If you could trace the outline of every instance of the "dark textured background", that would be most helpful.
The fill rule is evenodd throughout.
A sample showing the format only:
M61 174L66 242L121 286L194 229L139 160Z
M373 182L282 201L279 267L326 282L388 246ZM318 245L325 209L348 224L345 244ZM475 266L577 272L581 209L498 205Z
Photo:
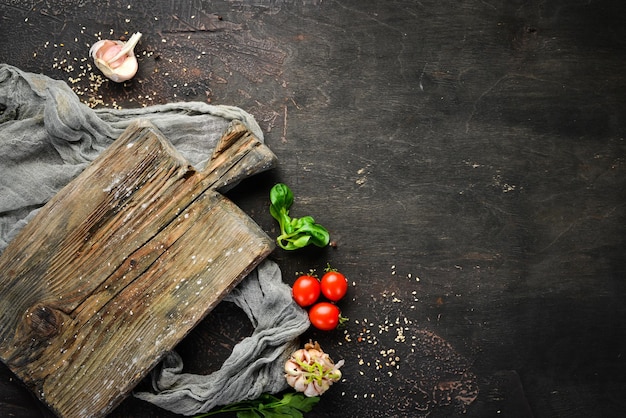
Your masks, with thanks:
M279 160L279 168L244 182L228 195L273 236L278 230L267 210L267 195L274 182L286 182L296 194L293 215L311 214L330 230L337 248L272 253L290 284L298 271L321 270L328 262L345 272L354 285L340 305L350 321L345 329L327 333L309 331L303 338L317 339L335 360L345 359L344 380L327 393L309 417L446 417L464 414L468 417L618 417L626 407L625 269L626 161L626 76L626 5L613 0L500 1L461 0L385 1L366 0L220 1L44 1L0 0L0 61L66 81L90 106L135 107L167 102L196 100L239 106L256 116ZM205 373L218 368L234 343L251 331L244 314L223 303L178 347L189 371ZM89 48L99 37L117 39L138 30L145 34L138 47L140 71L132 81L119 85L102 80L87 58ZM1 365L0 370L0 412L2 416L50 416L44 407ZM116 417L172 415L130 397L111 414ZM478 398L467 407L461 396L479 389Z

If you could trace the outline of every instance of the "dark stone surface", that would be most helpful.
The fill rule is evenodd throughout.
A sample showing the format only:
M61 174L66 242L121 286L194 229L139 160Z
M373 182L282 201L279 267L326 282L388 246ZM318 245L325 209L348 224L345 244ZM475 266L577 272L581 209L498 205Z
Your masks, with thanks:
M626 58L625 6L619 1L560 0L551 2L525 1L280 1L106 2L86 1L29 2L17 0L0 3L0 61L66 81L90 105L132 107L183 100L196 100L240 106L256 116L279 160L279 168L244 182L228 195L272 235L278 230L267 210L267 195L274 182L286 182L296 194L293 215L311 214L330 230L337 247L289 253L278 250L271 256L280 264L286 282L291 283L297 271L322 270L327 262L345 272L353 285L340 305L350 321L344 331L306 333L302 339L316 338L335 360L345 358L344 381L327 392L309 417L444 417L461 415L471 417L620 417L626 407L625 278L624 251L626 211L626 80L623 69ZM231 306L220 306L178 347L190 371L205 373L217 369L233 344L251 331L243 315ZM145 34L137 49L141 68L136 78L122 86L90 78L88 47L99 38L127 36L136 30ZM3 365L0 369L0 416L49 416ZM111 416L172 416L130 397ZM477 389L478 398L467 406L462 400Z

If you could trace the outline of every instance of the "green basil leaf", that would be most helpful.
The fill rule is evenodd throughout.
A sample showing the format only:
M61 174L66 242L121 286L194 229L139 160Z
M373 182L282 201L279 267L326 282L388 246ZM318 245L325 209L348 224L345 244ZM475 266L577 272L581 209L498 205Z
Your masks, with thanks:
M315 245L319 247L324 247L328 245L330 241L330 234L325 228L318 224L315 224L313 229L309 232L312 238L311 242Z
M275 205L271 204L270 204L270 213L272 217L276 220L280 222L280 211Z
M297 233L300 231L304 232L308 230L311 226L315 224L314 219L310 216L304 216L306 217L298 218L293 218L291 221L291 226L293 227L293 231L291 231Z
M282 399L269 394L262 394L256 400L243 401L231 404L214 411L211 411L205 414L197 415L196 418L201 418L223 413L236 412L237 418L304 418L302 412L310 412L314 406L319 402L319 397L307 397L301 393L294 393L290 392L283 394Z
M299 229L294 232L300 234L305 234L310 236L310 242L306 243L312 243L317 246L322 247L327 246L330 240L330 236L327 230L322 226L318 224L305 224Z
M296 231L301 228L301 223L300 218L291 218L289 225L292 231Z
M279 246L285 250L294 250L299 248L301 248L292 243L292 239L288 238L286 238L278 237L276 242Z
M319 224L316 224L314 218L310 216L305 216L301 218L291 218L289 215L289 209L293 203L294 199L293 194L287 185L282 183L278 183L271 188L270 195L271 204L269 209L272 217L279 222L281 232L276 241L280 247L287 250L291 250L301 248L312 243L319 247L323 247L329 244L330 240L330 236L327 230Z
M262 404L281 403L282 401L281 399L271 394L267 393L262 393L257 400L259 404Z
M237 418L262 418L262 415L261 415L254 410L248 410L244 411L241 411L237 412Z
M289 187L282 183L277 183L270 191L270 200L272 204L278 208L285 208L287 211L291 206L293 204L294 198L293 194Z
M278 208L274 205L270 205L270 213L274 219L278 220L281 231L281 234L290 234L295 230L291 225L291 219L288 215L288 211L283 208Z
M308 235L296 235L293 237L288 239L288 246L287 244L288 249L292 250L293 249L297 249L305 247L308 244L311 237Z
M285 211L281 211L281 219L279 222L281 226L282 233L285 234L292 234L295 230L293 226L292 225L291 219Z
M274 408L276 409L268 410L260 410L260 411L264 418L290 418L297 417L297 415L293 415L292 412L293 411L290 407L286 412L279 410L281 408ZM300 418L302 418L302 415L300 415Z
M294 397L298 397L301 393L297 392L288 392L284 394L282 400L281 399L281 404L288 405L290 405Z
M309 216L305 216L299 219L301 225L311 225L315 224L315 221L313 217Z
M289 406L282 406L275 409L277 413L276 417L281 416L279 417L292 418L303 418L303 414L297 409L293 408Z
M310 412L316 404L320 401L320 397L307 397L300 393L296 394L292 394L295 396L290 397L288 403L291 407L303 412Z

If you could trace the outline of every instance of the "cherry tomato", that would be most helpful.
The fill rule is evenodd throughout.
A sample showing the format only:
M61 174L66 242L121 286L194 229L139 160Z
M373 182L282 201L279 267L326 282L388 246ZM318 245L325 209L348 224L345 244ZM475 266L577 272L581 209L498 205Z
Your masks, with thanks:
M294 283L292 287L292 294L295 301L302 307L310 306L317 301L320 295L320 288L321 288L319 280L315 277L308 275L301 275Z
M327 331L335 329L343 319L340 314L339 308L335 305L329 302L319 302L309 309L309 320L313 326L321 330Z
M324 274L321 280L321 291L324 296L328 299L332 301L336 302L343 298L347 291L348 287L348 283L344 275L336 271L331 270Z

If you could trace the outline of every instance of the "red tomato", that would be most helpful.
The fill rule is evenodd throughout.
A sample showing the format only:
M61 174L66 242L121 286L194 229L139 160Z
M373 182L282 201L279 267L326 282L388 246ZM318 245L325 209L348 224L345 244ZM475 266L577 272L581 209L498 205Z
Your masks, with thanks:
M347 291L348 287L348 283L344 275L336 271L329 271L324 274L321 280L321 291L324 296L328 299L332 301L338 301L344 297Z
M321 330L327 331L335 329L343 319L340 314L339 308L334 304L327 302L319 302L309 309L309 320L313 326Z
M292 287L292 294L295 301L302 307L310 306L317 301L320 295L320 281L315 277L307 275L302 275L294 283Z

